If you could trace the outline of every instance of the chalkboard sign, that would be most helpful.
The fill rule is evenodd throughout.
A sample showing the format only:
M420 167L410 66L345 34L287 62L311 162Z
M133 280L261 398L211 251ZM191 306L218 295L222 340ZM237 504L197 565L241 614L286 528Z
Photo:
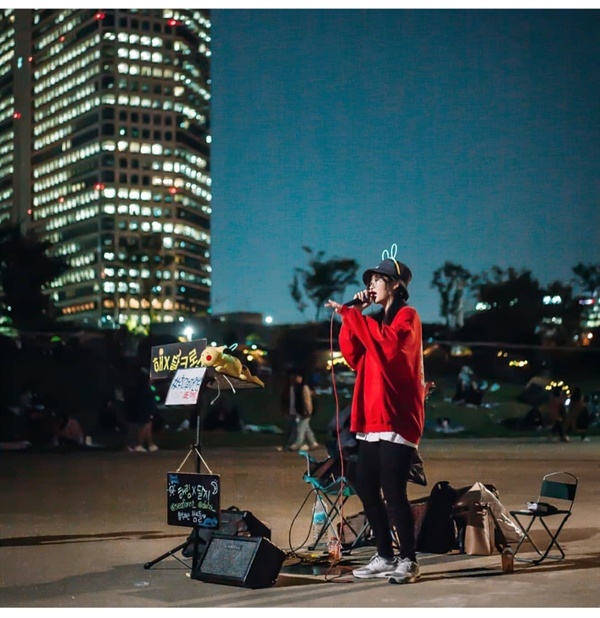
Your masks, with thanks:
M167 504L168 508L167 521L168 525L208 528L219 528L220 500L220 476L211 474L169 472L167 478Z

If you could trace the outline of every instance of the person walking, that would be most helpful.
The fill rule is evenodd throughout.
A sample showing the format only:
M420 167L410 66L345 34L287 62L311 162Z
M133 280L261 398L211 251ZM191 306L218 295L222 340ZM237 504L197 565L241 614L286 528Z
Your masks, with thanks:
M584 395L580 386L575 386L567 403L567 417L565 423L564 433L567 438L572 431L580 434L582 441L590 441L587 437L587 433L589 426L589 414Z
M560 386L556 386L552 388L550 398L548 403L550 428L549 431L549 438L557 434L561 442L569 442L570 440L565 432L566 406L566 394Z
M421 576L416 556L413 516L407 494L407 486L412 460L423 433L425 386L422 347L422 325L417 311L408 305L408 285L413 277L409 267L395 259L397 247L393 244L390 252L384 251L379 266L364 271L363 280L368 288L355 294L353 307L330 300L324 305L335 310L342 320L339 336L340 349L347 362L356 372L351 414L351 426L359 445L355 487L374 535L377 552L367 565L353 571L354 577L361 579L387 577L390 583L412 583ZM372 304L380 305L383 309L371 316L361 313ZM394 556L393 534L397 535L400 547L399 557Z
M320 446L316 439L310 423L314 410L314 392L301 374L298 373L293 375L290 390L290 409L294 410L297 418L296 433L296 437L294 443L290 446L290 450L296 451L301 450L314 450Z
M124 388L124 400L128 425L129 425L130 441L128 448L129 452L156 452L160 448L154 443L153 434L153 420L157 412L157 405L150 385L149 372L146 367L140 366L135 368L134 374Z
M296 372L290 372L286 374L286 380L281 391L280 405L281 407L281 413L284 418L283 445L277 447L277 451L290 451L292 445L296 442L298 418L293 401L292 391L295 383Z

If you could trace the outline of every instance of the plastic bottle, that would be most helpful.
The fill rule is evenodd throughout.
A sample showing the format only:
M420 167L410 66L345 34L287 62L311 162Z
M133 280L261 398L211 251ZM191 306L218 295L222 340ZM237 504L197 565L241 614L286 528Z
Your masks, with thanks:
M501 557L502 571L505 573L512 573L514 570L514 556L513 552L509 546L503 549Z
M332 535L328 542L328 552L331 563L339 562L341 559L341 547L340 542L338 538Z
M327 521L327 516L322 503L320 500L316 499L313 509L312 531L313 543L314 545L323 540L323 530Z

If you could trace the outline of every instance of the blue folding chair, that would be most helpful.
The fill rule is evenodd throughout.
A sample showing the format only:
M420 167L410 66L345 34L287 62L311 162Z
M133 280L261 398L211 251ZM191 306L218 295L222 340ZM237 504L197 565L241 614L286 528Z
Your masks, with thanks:
M298 454L306 458L307 469L303 476L303 480L310 485L315 495L315 504L319 503L325 515L325 521L320 531L308 547L310 551L314 550L329 530L329 536L337 538L343 551L347 552L356 547L365 544L371 529L366 521L360 529L344 515L343 508L350 497L357 495L345 476L340 476L336 458L329 457L320 463L307 452L301 450ZM343 543L342 530L349 536L354 537L353 541L349 543Z

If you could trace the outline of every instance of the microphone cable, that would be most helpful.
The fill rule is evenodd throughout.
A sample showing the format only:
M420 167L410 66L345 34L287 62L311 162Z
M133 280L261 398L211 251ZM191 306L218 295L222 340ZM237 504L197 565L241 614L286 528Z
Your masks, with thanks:
M335 538L329 541L328 547L330 562L330 570L337 563L341 561L342 549L342 537L344 533L344 494L346 487L345 469L342 444L341 444L339 415L340 409L334 365L334 351L333 347L334 337L334 325L335 311L333 311L330 320L330 331L329 335L330 345L331 381L335 404L335 433L336 443L340 465L340 474L339 479L340 483L339 492L337 499L340 505L339 512L339 528L337 532L334 530ZM328 579L329 570L325 577L326 581L333 581L346 575L343 571L332 579ZM330 547L333 540L334 546Z

